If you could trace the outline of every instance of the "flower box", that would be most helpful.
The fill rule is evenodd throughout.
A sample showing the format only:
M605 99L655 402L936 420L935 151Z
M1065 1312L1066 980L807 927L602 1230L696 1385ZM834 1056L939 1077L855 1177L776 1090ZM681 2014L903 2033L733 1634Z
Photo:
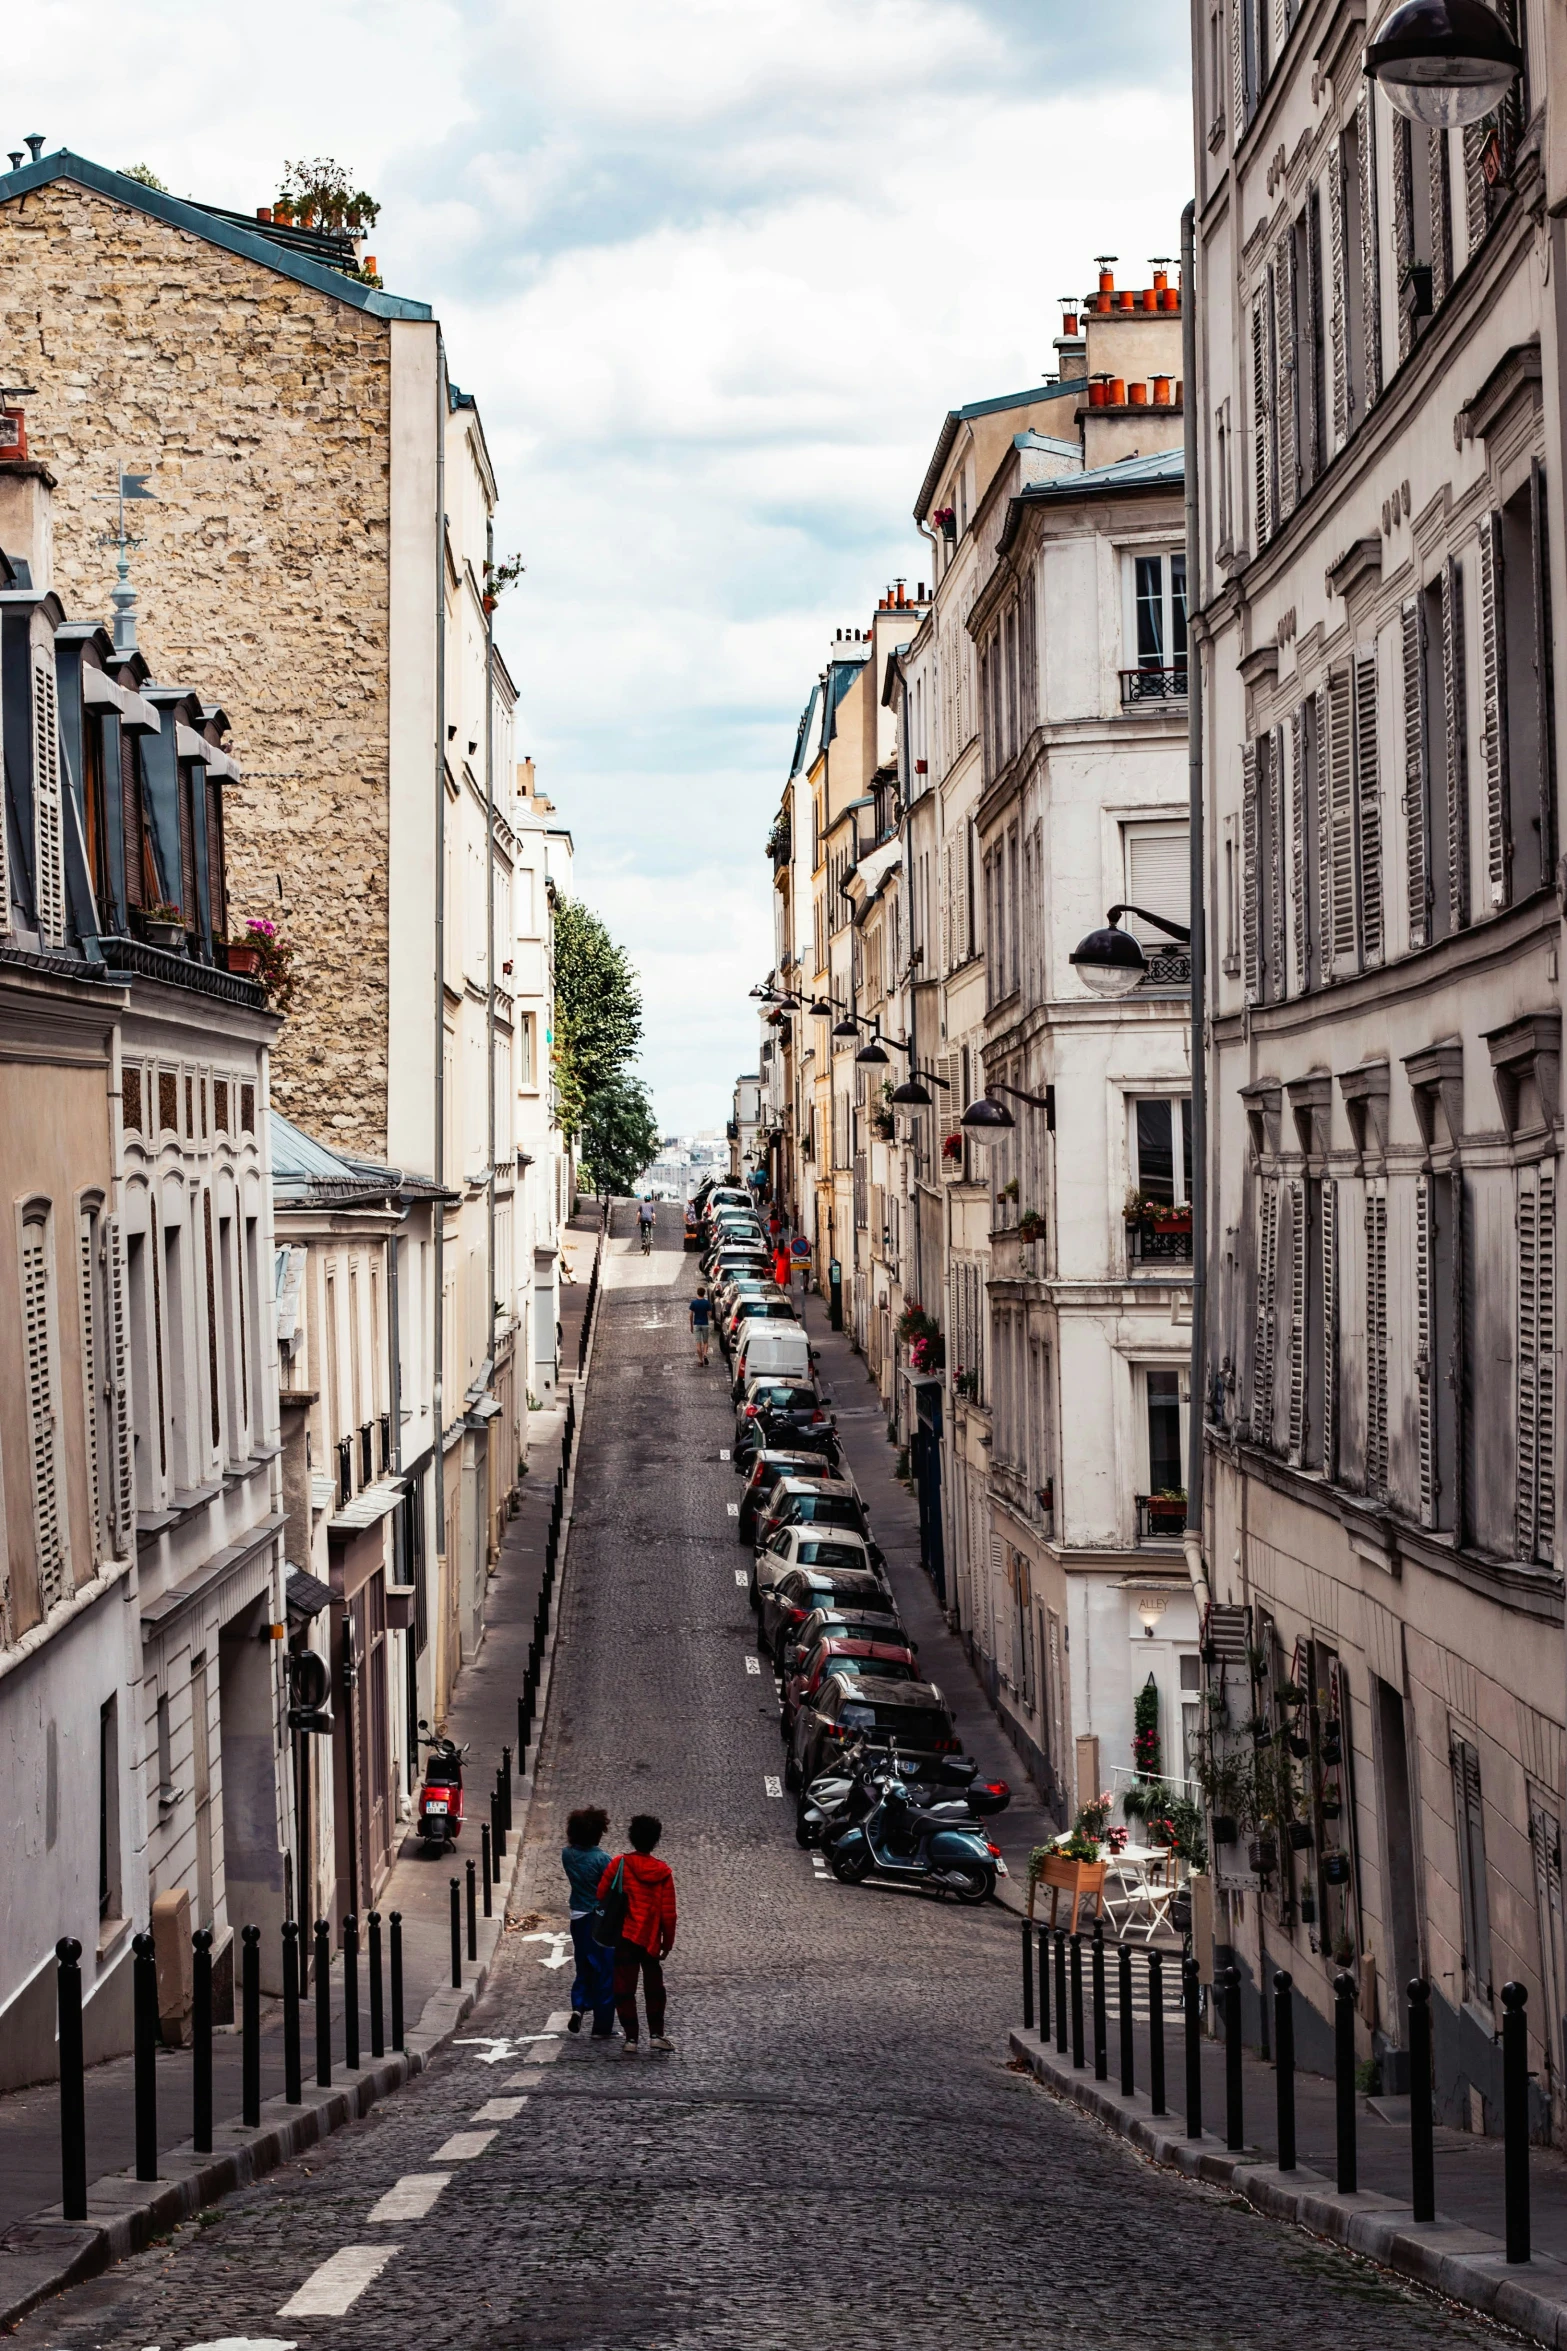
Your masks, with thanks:
M1150 1533L1181 1535L1185 1532L1187 1517L1186 1499L1172 1500L1150 1496L1147 1500L1148 1525Z
M259 974L261 967L261 951L254 945L229 942L225 949L227 969L233 974L255 977Z
M1091 1896L1098 1902L1102 1897L1107 1865L1104 1861L1088 1862L1070 1859L1063 1855L1047 1854L1042 1862L1036 1883L1051 1888L1050 1927L1055 1927L1060 1893L1064 1891L1070 1896L1069 1932L1076 1932L1080 1906L1084 1899ZM1030 1887L1030 1916L1033 1912L1034 1886Z
M1190 1233L1192 1229L1192 1212L1190 1207L1152 1210L1147 1220L1155 1233Z
M143 926L148 944L157 948L174 951L184 947L186 937L183 920L156 920L148 917Z

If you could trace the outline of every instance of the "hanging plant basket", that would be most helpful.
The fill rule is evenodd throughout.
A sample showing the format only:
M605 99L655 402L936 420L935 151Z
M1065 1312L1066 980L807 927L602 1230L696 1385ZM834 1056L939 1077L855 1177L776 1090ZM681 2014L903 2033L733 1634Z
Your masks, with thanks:
M1337 1886L1349 1884L1351 1872L1350 1858L1346 1852L1333 1852L1323 1856L1321 1867L1322 1876L1325 1883Z
M1288 1837L1291 1848L1298 1851L1310 1849L1313 1841L1312 1831L1308 1823L1296 1821L1288 1825Z
M1247 1850L1249 1867L1260 1875L1270 1874L1277 1868L1278 1854L1276 1842L1270 1835L1250 1840Z
M1289 1733L1287 1742L1291 1755L1298 1760L1304 1760L1310 1756L1310 1744L1309 1739L1296 1733Z

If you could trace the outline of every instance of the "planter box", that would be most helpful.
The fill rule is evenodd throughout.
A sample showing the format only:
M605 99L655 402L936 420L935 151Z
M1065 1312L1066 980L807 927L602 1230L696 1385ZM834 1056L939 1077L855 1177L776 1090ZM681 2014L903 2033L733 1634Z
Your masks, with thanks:
M1030 1913L1032 1917L1035 1890L1042 1885L1051 1889L1050 1927L1056 1926L1059 1897L1063 1890L1069 1894L1071 1901L1069 1931L1076 1933L1080 1905L1086 1896L1101 1900L1107 1866L1104 1860L1093 1863L1079 1861L1056 1855L1047 1855L1038 1878L1030 1892Z
M227 968L231 973L252 977L259 974L261 967L260 949L245 944L229 943L225 949Z
M147 943L152 946L167 950L177 950L185 944L186 935L183 923L148 920L143 924Z

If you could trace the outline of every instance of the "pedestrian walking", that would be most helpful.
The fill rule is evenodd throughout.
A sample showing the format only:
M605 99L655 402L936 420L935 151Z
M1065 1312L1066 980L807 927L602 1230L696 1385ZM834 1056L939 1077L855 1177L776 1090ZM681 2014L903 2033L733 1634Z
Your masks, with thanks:
M787 1292L790 1283L791 1267L791 1260L788 1248L780 1239L776 1249L773 1266L773 1278L778 1287Z
M695 1338L697 1363L706 1366L709 1361L708 1349L711 1332L712 1308L704 1285L699 1284L696 1296L690 1301L689 1322Z
M573 1811L568 1817L561 1859L570 1889L569 1904L570 1930L576 1962L568 2030L580 2033L584 2015L591 2010L593 2020L592 2039L612 2038L614 2021L613 1950L595 1939L593 1930L598 1913L598 1887L611 1858L601 1843L609 1820L603 1808L589 1807Z
M639 2029L637 1990L640 1977L646 2010L650 2049L668 2054L673 2046L665 2034L666 1994L661 1962L675 1945L676 1903L673 1875L667 1864L655 1858L662 1823L653 1815L637 1815L627 1825L632 1851L608 1862L597 1889L601 1912L600 1934L612 1923L618 1932L614 1953L614 2004L625 2038L622 2056L637 2055Z

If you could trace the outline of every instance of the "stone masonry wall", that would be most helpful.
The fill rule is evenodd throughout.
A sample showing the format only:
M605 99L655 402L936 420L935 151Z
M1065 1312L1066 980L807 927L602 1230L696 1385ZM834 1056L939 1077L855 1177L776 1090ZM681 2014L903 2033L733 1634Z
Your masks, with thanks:
M115 552L95 542L114 527L117 469L149 472L157 500L127 509L144 544L132 557L141 646L157 683L191 686L226 709L245 782L226 791L231 926L240 937L249 914L275 918L295 944L299 988L273 1057L275 1104L322 1139L383 1155L386 1135L390 325L141 212L62 181L0 207L0 381L37 387L26 403L29 450L55 473L55 584L71 619L109 618Z

